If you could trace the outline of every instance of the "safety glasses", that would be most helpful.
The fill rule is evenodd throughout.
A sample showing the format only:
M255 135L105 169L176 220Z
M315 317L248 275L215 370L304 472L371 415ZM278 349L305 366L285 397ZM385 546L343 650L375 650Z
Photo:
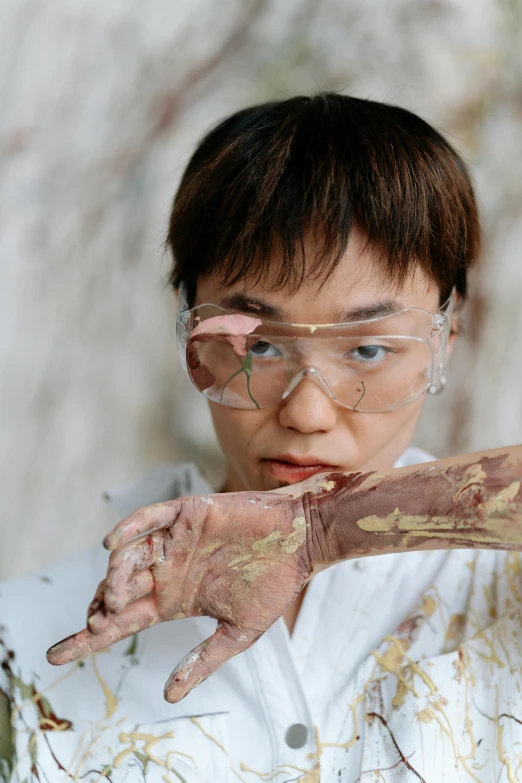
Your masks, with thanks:
M177 320L177 336L180 359L194 386L211 401L230 407L248 409L271 407L289 396L303 378L313 378L329 397L345 408L362 412L383 412L398 409L414 401L427 391L436 391L443 380L443 371L455 300L455 290L436 314L419 308L409 308L393 314L361 321L333 324L292 324L271 321L232 312L214 304L204 304L188 309L183 285L180 290Z

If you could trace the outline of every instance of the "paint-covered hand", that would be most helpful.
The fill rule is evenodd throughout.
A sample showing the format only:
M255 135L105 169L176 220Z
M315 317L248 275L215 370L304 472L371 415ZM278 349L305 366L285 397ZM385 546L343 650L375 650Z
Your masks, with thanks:
M205 497L186 497L139 509L118 525L105 539L106 548L111 549L107 578L100 583L88 613L88 627L54 646L47 652L49 663L63 664L88 655L159 622L189 616L207 615L218 620L216 633L192 651L176 668L165 687L165 699L176 702L233 656L251 646L289 607L313 573L348 558L423 549L466 548L470 547L522 550L522 445L396 469L384 472L317 474L303 482L268 492L221 493Z
M100 584L88 611L88 627L50 648L46 656L51 664L63 664L81 658L162 621L204 615L218 620L216 632L196 648L179 663L166 684L164 694L167 701L176 702L233 656L248 648L281 616L301 591L313 569L310 548L310 504L303 504L303 496L277 492L224 493L201 497L186 497L141 508L117 525L103 542L111 551L106 578Z

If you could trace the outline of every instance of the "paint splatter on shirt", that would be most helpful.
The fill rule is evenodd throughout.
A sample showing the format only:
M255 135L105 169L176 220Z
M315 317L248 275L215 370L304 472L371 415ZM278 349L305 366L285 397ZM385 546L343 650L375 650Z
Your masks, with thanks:
M98 546L47 569L0 585L0 780L11 783L76 781L124 783L254 781L317 783L470 781L512 783L522 779L522 579L520 555L516 552L463 550L385 555L342 562L316 575L310 582L291 638L281 618L251 649L233 659L176 705L163 701L163 685L177 662L212 632L216 623L209 618L188 618L158 625L85 660L56 669L44 659L47 646L84 626L86 608L106 568L108 553ZM146 505L184 494L211 495L212 489L193 465L162 467L158 474L108 494L120 515L127 513L125 505ZM432 458L411 450L402 457L401 465Z

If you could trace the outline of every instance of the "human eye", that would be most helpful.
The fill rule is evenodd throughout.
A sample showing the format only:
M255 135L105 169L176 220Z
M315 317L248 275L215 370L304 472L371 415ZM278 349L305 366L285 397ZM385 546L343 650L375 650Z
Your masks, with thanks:
M391 348L380 345L360 345L348 352L347 357L354 359L359 362L376 364L383 361L392 350Z
M255 343L250 347L250 351L254 357L277 358L283 355L282 354L281 351L272 344L262 340Z

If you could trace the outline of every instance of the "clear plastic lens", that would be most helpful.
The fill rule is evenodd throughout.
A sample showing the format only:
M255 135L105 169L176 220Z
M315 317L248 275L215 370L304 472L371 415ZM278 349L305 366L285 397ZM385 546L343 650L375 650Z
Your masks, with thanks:
M233 345L222 334L191 343L188 364L189 373L197 388L210 399L229 406L249 408L270 406L281 399L293 377L304 367L311 367L325 379L336 400L347 407L364 411L378 411L396 408L411 401L428 388L432 366L432 355L429 345L419 338L401 337L389 337L362 343L359 337L349 337L315 339L311 345L308 339L281 339L276 343L252 335L247 341L245 352L235 350Z
M448 320L445 315L433 315L415 308L393 315L358 323L326 326L280 324L247 316L228 313L213 305L203 305L190 311L190 317L177 332L189 376L197 389L214 402L237 408L264 408L275 404L292 391L304 376L315 378L344 407L365 412L380 412L399 408L413 401L426 391L442 365L448 328Z

